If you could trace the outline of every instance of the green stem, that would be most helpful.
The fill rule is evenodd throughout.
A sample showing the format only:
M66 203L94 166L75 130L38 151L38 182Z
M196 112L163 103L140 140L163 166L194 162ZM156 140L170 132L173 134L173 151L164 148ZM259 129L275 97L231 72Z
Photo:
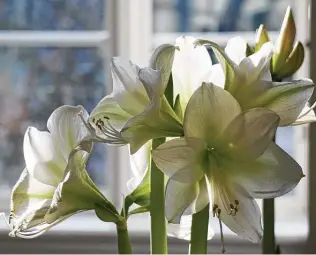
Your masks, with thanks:
M262 252L264 254L275 254L276 250L275 237L275 215L274 204L274 200L273 198L271 199L263 199L263 229ZM272 142L276 142L276 137L274 137Z
M209 212L209 203L204 209L197 213L193 214L192 219L191 234L191 238L189 250L190 254L207 254L207 238L208 234Z
M151 190L150 197L150 204L151 226L151 254L167 254L167 236L166 231L165 208L164 202L165 198L165 179L164 175L157 167L153 161L151 161L150 180L150 186ZM153 139L152 149L154 149L164 142L165 138Z
M274 199L264 199L263 202L263 225L264 229L262 247L262 253L265 254L275 254L275 238L274 225L275 221L274 214Z
M129 234L128 233L126 221L124 221L122 222L117 224L117 230L118 246L118 250L119 254L132 254L132 250L130 242Z

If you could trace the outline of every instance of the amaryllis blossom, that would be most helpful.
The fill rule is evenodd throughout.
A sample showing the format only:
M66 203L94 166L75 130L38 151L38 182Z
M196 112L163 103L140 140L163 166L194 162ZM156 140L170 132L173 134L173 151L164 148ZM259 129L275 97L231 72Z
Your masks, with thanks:
M174 55L174 59L172 67L173 89L173 95L175 100L178 95L180 99L180 103L183 113L190 98L196 89L204 82L208 82L211 78L211 76L215 76L217 74L212 72L212 62L207 50L203 45L197 47L193 44L196 40L196 38L189 36L181 36L176 39L176 43L175 45L177 49Z
M175 49L173 45L165 45L158 47L153 54L150 63L150 67L141 68L129 61L121 58L112 58L111 67L113 83L113 92L101 100L94 110L93 110L89 119L89 123L93 128L91 131L97 141L102 142L121 145L126 144L130 144L131 153L135 153L141 146L151 139L161 137L175 137L183 134L182 123L169 104L164 94L166 87L168 83Z
M45 131L40 131L33 127L29 127L25 134L23 147L26 166L22 173L20 178L14 187L12 192L11 205L11 210L8 223L12 231L9 235L25 238L33 238L42 234L52 227L78 212L95 209L96 207L103 208L105 213L115 222L115 209L102 194L90 178L85 168L86 163L92 148L92 143L85 139L90 135L81 118L88 119L88 114L83 107L62 106L56 109L51 115L48 120L47 125L49 132ZM103 209L98 209L101 214Z
M188 208L193 207L196 212L201 210L210 202L214 217L215 216L236 234L255 242L260 240L262 236L261 214L255 198L271 198L283 195L292 190L298 183L303 176L301 168L291 157L272 141L280 119L276 113L268 109L258 108L242 111L241 106L231 94L221 88L211 84L204 84L197 89L189 101L184 116L184 137L173 139L161 145L153 151L153 159L156 164L169 178L166 189L166 216L169 222L179 223L182 215Z
M282 82L273 82L271 78L270 67L270 61L273 54L273 44L270 42L264 43L257 52L247 57L247 42L240 37L236 37L229 40L224 52L219 46L212 42L205 40L197 40L194 44L201 45L210 45L216 54L220 63L213 66L213 72L217 74L211 80L214 84L223 88L231 93L236 99L241 106L242 110L246 110L259 107L266 108L272 110L278 114L280 118L279 126L285 126L293 124L302 124L316 121L313 111L309 105L308 101L313 93L314 87L314 83L309 79L304 79Z
M143 181L146 174L149 169L149 163L151 159L150 155L151 151L151 141L142 146L134 155L130 155L130 163L131 167L132 177L128 182L127 185L129 192L133 192ZM168 236L174 237L186 240L190 240L191 235L191 231L192 215L188 214L193 211L190 208L187 213L187 215L183 215L179 223L168 223L167 228L167 232ZM208 234L208 239L210 239L214 236L214 232L211 227L209 227ZM148 193L150 192L149 185L148 186Z

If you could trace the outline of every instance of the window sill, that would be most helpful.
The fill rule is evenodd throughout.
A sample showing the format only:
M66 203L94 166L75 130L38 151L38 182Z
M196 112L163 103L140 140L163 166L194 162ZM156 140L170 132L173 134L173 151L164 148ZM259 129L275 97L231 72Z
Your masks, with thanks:
M117 253L116 240L116 232L114 224L101 223L96 217L92 217L91 213L81 214L74 216L53 228L47 233L35 239L29 240L8 237L8 229L1 220L0 225L0 248L1 253L97 253ZM292 223L280 223L276 225L277 240L281 247L281 253L304 253L305 241L307 233L307 228L302 222ZM134 251L136 253L149 253L149 225L148 216L135 216L129 220L129 229ZM227 229L224 229L225 237L226 249L228 253L260 253L260 244L254 244L239 238ZM174 238L169 238L169 253L186 253L188 248L188 242ZM209 241L209 252L214 253L220 253L221 249L221 242L217 233L214 238ZM215 227L215 234L218 231Z

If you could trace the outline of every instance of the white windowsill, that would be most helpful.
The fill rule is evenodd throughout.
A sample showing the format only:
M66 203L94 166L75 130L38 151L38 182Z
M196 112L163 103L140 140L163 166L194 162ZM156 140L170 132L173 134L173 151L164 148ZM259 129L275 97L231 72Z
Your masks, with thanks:
M101 222L92 212L88 212L72 216L63 222L53 227L53 228L48 231L52 233L65 232L72 232L77 234L81 233L83 234L88 232L93 233L116 232L115 224L111 223ZM276 236L282 238L305 238L308 233L308 227L306 222L298 221L293 221L289 222L276 222L275 230L276 232ZM128 226L130 233L147 234L149 233L149 218L148 214L139 215L131 216L128 221ZM219 232L219 227L216 220L215 222L212 218L210 223L216 234L220 233ZM3 232L9 231L8 227L4 221L5 220L0 220L0 231ZM223 226L225 236L236 236L227 227Z
M9 253L117 253L116 232L115 224L102 222L92 213L83 213L71 217L60 224L54 227L42 236L32 240L22 240L18 238L11 238L7 236L9 231L3 220L0 221L0 252ZM302 224L302 222L278 222L276 225L276 234L278 243L281 243L282 253L304 253L304 246L308 228L306 224ZM134 252L139 253L149 253L149 219L148 215L140 215L132 216L128 222L129 231L132 241ZM260 244L254 244L239 238L225 227L224 231L227 253L256 253L260 252ZM170 237L169 242L169 253L186 253L188 246L188 242ZM213 252L221 253L221 246L217 224L213 224L215 233L215 237L208 242L209 248Z

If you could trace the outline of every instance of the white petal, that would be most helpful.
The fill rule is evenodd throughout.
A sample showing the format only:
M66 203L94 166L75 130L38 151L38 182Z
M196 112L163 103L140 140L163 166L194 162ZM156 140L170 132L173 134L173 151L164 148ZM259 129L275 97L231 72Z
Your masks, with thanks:
M219 87L224 88L225 84L225 76L224 71L221 65L220 64L216 64L212 66L212 69L210 78L210 82Z
M257 242L261 240L263 233L261 223L261 215L260 210L255 200L239 185L228 184L230 185L219 188L215 188L217 197L215 201L217 206L221 209L220 218L226 226L234 232L241 237L245 238L253 242ZM234 204L236 199L239 202L237 214L233 214L231 212L229 203ZM221 185L219 182L217 185Z
M44 201L44 205L46 200L52 199L56 187L44 184L38 181L30 175L26 168L24 169L18 181L13 188L12 192L11 201L11 213L13 213L15 217L19 218L24 214L35 208Z
M152 153L153 159L158 168L175 181L189 183L193 183L202 179L203 175L203 171L199 156L200 153L195 151L189 146L184 138L178 138L166 142L161 145L155 149Z
M232 93L239 87L240 78L244 78L241 76L244 75L240 71L238 66L225 52L219 45L213 42L208 40L199 39L195 41L196 46L197 45L204 45L211 46L213 51L225 74L225 90L226 90Z
M9 220L9 224L12 230L9 234L11 236L16 236L24 238L30 238L34 235L45 230L46 228L45 219L45 215L48 211L51 199L44 199L32 205L32 207L27 210L22 214L17 216L14 214L10 214Z
M161 98L157 98L156 95L153 100L149 106L140 114L128 120L125 124L122 130L121 134L124 140L128 141L130 145L131 154L133 154L143 145L150 140L155 138L164 137L178 137L183 135L183 128L181 123L175 113L170 106L165 97Z
M25 133L23 147L26 166L30 174L39 181L43 183L48 185L57 186L61 180L63 176L67 163L64 158L56 147L51 134L47 132L38 131L35 127L29 127ZM62 147L63 143L59 146Z
M246 58L247 44L247 42L241 37L239 35L228 40L227 44L225 48L225 52L231 60L235 62L238 66L244 58Z
M116 101L123 110L133 116L138 114L142 112L146 107L149 103L149 99L145 90L144 86L138 78L139 68L134 64L130 61L120 58L116 57L112 59L111 65L113 84L113 95Z
M89 136L89 132L79 115L81 113L84 120L88 120L88 114L82 106L76 106L76 107L65 105L56 109L51 115L48 120L47 125L48 129L51 133L55 144L58 149L62 154L65 160L68 161L68 157L72 150L85 138Z
M181 219L180 224L175 224L169 223L167 226L167 232L168 236L174 237L185 240L190 241L191 237L191 232L192 216L190 215L185 215L181 217ZM212 228L209 225L208 231L208 235L207 239L210 240L214 236L214 232Z
M274 112L268 109L262 108L255 108L242 113L235 118L228 126L225 130L223 134L223 148L226 154L234 158L238 159L255 159L259 157L265 150L268 146L272 140L274 136L280 120L279 116Z
M311 109L308 104L303 108L303 109L296 121L291 125L300 125L309 123L316 122L316 118L315 114L314 109Z
M207 178L203 178L203 179L199 181L199 193L195 201L194 202L194 213L196 213L200 211L206 207L210 202L210 198L209 196L210 192L209 185L209 180L208 182Z
M187 184L174 181L171 179L169 179L166 187L165 202L165 211L168 222L175 223L180 223L180 219L184 212L191 204L196 198L198 194L198 187L196 183L192 184Z
M130 193L131 192L140 184L144 177L148 169L150 158L150 153L152 142L150 141L145 144L134 154L130 155L131 177L130 181L129 179L127 186Z
M162 97L165 91L165 87L163 82L162 79L161 71L152 69L147 67L145 68L141 68L138 73L138 77L142 82L147 94L151 101L152 101L154 97L158 98Z
M55 191L51 204L50 208L45 217L45 221L48 223L53 223L59 219L72 214L83 211L95 209L97 205L101 205L106 203L106 199L98 189L89 176L85 169L86 160L82 158L80 151L74 154L70 159L67 168L67 173L62 182L58 186Z
M175 51L174 61L172 68L173 81L174 97L180 94L180 100L183 111L184 110L189 99L195 90L204 82L208 82L210 74L211 74L212 64L210 56L207 50L204 46L194 47L193 43L195 40L195 38L190 36L184 36L177 38L176 45L179 49Z
M312 94L314 89L314 85L312 81L308 79L298 80L289 82L279 83L264 93L259 97L253 100L251 103L253 107L262 107L270 109L274 111L281 117L280 126L286 126L292 124L297 118L308 101Z
M169 80L173 63L175 51L175 46L170 44L163 44L156 48L151 57L150 62L150 68L160 71L161 75L161 85L160 87L163 95Z
M129 114L119 107L119 106L112 94L103 98L97 105L91 113L89 119L90 124L98 120L103 120L106 125L106 120L108 119L110 124L115 128L120 131L124 124L128 119L132 117L133 116Z
M195 91L188 104L184 117L184 131L186 137L191 137L200 138L206 141L210 144L216 143L216 140L221 136L223 131L228 125L241 111L239 104L230 93L212 84L203 84L200 88Z
M239 170L240 176L237 178L239 183L245 187L252 197L259 198L272 198L284 195L294 189L303 176L302 170L299 164L293 159L283 150L279 146L272 142L262 156L258 158L255 162L247 164L235 164L235 168Z
M247 78L247 84L251 84L253 81L257 80L260 76L269 79L269 77L267 77L268 67L270 67L270 61L273 54L273 44L270 42L266 42L260 49L260 50L246 58L241 61L239 65L241 71L242 70L243 71Z

